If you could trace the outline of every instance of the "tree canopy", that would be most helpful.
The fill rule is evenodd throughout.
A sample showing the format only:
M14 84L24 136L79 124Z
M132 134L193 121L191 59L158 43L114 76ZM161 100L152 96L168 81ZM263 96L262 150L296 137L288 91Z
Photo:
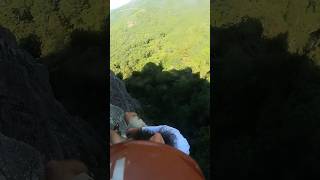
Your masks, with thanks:
M107 13L106 9L108 8L107 2L103 0L16 0L14 1L5 1L1 2L0 9L1 14L0 19L0 24L5 27L10 29L16 36L19 42L25 43L26 38L30 40L30 36L36 36L41 44L40 48L41 52L37 52L36 55L45 56L60 50L64 48L65 45L69 43L70 35L74 30L79 29L90 31L103 31L104 29Z
M208 77L210 62L210 11L209 0L159 0L155 1L149 0L136 0L118 9L112 10L110 16L110 49L111 53L110 66L115 73L122 73L125 78L130 76L133 71L140 71L146 63L151 62L162 65L166 70L175 69L181 69L189 67L195 72L200 72L201 77Z
M287 33L288 35L287 41L289 52L293 53L306 54L313 60L318 63L320 62L319 32L320 28L319 20L320 16L320 2L315 0L244 0L240 1L236 0L230 0L226 1L222 0L216 0L211 3L212 12L211 21L211 25L215 27L220 27L229 26L241 22L244 17L260 19L263 27L263 35L269 38L273 38L282 33Z

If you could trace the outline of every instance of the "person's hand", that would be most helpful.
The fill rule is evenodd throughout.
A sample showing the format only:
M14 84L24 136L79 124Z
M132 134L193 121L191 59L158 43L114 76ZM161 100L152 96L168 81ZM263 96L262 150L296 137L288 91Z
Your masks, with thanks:
M130 128L126 130L128 131L126 133L127 137L131 137L135 135L140 129L141 128Z
M165 142L161 134L159 133L155 133L149 140L153 142L164 144L165 144Z

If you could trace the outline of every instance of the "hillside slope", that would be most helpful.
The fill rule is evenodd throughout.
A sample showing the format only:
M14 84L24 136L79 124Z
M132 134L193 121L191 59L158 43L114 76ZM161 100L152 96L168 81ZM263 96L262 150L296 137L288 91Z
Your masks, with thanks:
M208 0L159 0L155 1L147 0L133 0L128 4L118 9L111 11L110 20L110 24L111 28L110 32L111 68L116 74L121 73L126 77L130 76L133 71L140 71L147 62L152 62L157 64L161 63L165 69L181 69L187 67L191 67L194 72L199 72L203 78L209 71L210 62L209 58L210 44L210 30L209 26L210 20L210 8Z

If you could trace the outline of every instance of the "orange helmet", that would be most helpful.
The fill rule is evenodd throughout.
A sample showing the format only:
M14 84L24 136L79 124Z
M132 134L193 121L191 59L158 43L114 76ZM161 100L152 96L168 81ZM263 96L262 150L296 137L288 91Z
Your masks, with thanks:
M201 180L205 179L199 167L195 161L190 157L186 155L178 150L170 146L164 144L156 143L149 141L128 141L126 142L117 144L110 146L110 173L111 179L124 180Z

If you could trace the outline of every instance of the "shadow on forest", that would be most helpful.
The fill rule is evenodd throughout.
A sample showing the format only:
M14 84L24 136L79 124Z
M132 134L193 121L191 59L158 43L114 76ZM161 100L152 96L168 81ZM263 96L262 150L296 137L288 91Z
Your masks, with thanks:
M320 128L320 69L305 55L290 54L287 50L287 34L281 34L272 39L265 39L262 34L263 30L261 23L254 19L246 19L240 23L228 27L216 28L211 29L214 37L213 46L214 51L212 65L214 69L213 78L213 107L214 135L212 139L213 145L213 177L220 179L245 178L271 179L277 176L281 179L297 179L319 175L318 166L318 160L320 156Z
M210 85L208 81L204 79L201 79L199 73L192 73L191 67L186 69L165 71L161 64L157 65L153 63L147 63L143 68L141 72L133 72L132 76L125 80L126 85L128 92L142 104L144 119L156 125L167 125L175 127L181 131L187 138L191 146L191 155L199 164L203 170L207 178L209 173L209 125Z

